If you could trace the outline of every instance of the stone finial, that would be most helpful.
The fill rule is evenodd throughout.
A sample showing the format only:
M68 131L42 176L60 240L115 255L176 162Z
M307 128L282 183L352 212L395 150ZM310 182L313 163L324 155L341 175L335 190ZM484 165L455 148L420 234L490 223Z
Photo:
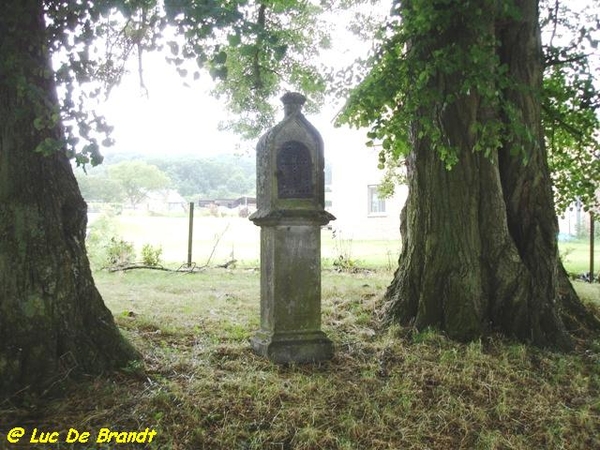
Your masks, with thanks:
M286 118L290 115L301 111L302 106L306 103L306 97L302 94L295 92L287 92L280 98L284 105L284 114Z

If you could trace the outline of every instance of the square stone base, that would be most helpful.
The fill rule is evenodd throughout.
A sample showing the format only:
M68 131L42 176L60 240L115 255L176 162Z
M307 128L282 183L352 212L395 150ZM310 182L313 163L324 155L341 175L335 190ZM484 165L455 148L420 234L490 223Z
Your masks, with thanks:
M333 342L321 331L302 333L272 333L259 330L251 340L252 349L258 354L267 357L272 361L279 364L292 363L309 363L330 360L333 356Z

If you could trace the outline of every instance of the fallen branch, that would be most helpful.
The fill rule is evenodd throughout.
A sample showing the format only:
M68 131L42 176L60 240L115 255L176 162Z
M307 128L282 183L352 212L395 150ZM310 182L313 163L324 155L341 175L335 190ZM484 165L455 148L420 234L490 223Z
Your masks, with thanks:
M196 270L200 270L204 267L198 268L196 267L196 263L194 262L190 265L189 265L186 263L182 264L176 271L178 272L182 272L191 273L195 271Z
M193 273L202 271L210 267L207 265L197 266L194 262L191 267L185 264L176 269L172 269L161 266L155 266L139 264L125 265L108 267L104 267L110 272L121 272L133 270L138 269L144 269L157 270L169 272L178 272ZM228 261L223 264L215 265L214 268L224 268L226 269L237 262L237 260L233 259Z
M235 259L231 259L233 260L227 261L227 262L223 264L218 265L214 266L218 268L223 268L227 269L230 266L236 263L238 261Z
M119 266L109 267L108 270L109 272L126 271L137 269L146 269L166 271L170 272L174 272L175 270L167 268L160 266L140 265L134 264L136 265Z

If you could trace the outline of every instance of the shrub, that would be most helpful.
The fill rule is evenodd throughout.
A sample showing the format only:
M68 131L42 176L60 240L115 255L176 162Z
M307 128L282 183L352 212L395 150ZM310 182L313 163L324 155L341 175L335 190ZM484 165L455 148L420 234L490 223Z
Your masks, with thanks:
M150 244L144 244L141 251L142 259L144 265L151 266L159 266L160 264L162 252L162 246L155 247Z
M132 263L135 259L135 252L133 244L120 238L112 237L109 242L107 248L107 261L110 266L123 266Z
M117 226L112 214L109 212L103 214L89 225L86 241L86 246L89 260L94 269L100 269L110 264L109 259L108 250L111 245L111 238L117 235Z
M333 236L335 249L338 256L333 262L333 266L339 271L354 271L358 269L358 262L352 258L352 239L348 239L344 238L342 232L334 229L333 232Z

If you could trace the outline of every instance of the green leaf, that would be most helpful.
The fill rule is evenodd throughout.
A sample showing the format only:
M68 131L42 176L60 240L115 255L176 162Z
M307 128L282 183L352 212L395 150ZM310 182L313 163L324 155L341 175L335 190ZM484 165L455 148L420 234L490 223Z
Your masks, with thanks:
M274 56L277 61L280 61L285 57L288 47L286 44L275 47L274 52Z
M36 119L35 117L33 124L35 129L39 131L43 130L45 127L44 120L41 118L37 117Z
M237 34L232 34L228 35L228 42L230 46L235 47L241 44L241 37L240 35L236 33Z
M225 51L221 51L215 55L212 61L215 64L225 64L227 60L227 54Z
M257 47L254 45L244 45L240 47L239 52L241 56L253 56L257 51Z
M213 79L223 81L227 79L228 73L228 68L224 66L220 66L222 67L216 67L209 70L209 73Z

